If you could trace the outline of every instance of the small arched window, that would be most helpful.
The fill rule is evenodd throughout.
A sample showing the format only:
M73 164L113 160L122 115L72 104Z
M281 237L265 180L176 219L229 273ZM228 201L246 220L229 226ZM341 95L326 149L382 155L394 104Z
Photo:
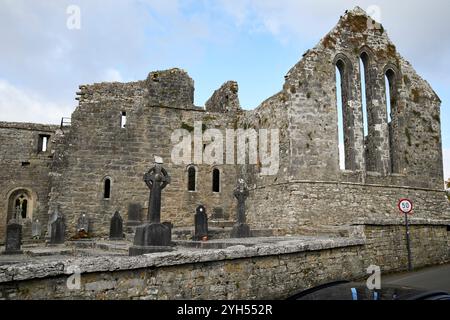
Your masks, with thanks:
M110 178L106 178L104 181L104 199L110 199L111 197L111 180Z
M196 169L194 166L190 166L188 169L188 191L196 191Z
M220 191L220 170L216 168L216 169L213 170L212 179L212 191L216 193L219 193Z

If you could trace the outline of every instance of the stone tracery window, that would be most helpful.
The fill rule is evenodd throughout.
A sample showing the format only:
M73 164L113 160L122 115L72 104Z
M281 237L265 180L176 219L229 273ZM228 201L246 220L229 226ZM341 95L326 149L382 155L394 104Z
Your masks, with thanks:
M15 213L16 213L15 217L18 218L25 219L27 218L28 208L28 200L29 202L28 196L24 193L20 193L16 198L14 203L15 205Z

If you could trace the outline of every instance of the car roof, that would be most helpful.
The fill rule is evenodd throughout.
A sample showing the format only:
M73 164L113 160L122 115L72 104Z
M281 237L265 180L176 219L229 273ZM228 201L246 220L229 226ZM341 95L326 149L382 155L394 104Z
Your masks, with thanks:
M314 288L303 291L289 298L288 300L421 300L443 298L443 299L450 298L447 292L439 291L431 291L405 286L394 286L390 285L382 286L380 290L369 290L365 284L344 281L338 281L319 286Z

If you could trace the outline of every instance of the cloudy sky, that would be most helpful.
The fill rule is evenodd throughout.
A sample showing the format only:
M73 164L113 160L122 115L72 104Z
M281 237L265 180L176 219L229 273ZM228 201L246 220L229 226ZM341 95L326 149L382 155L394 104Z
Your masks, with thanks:
M61 116L69 116L76 106L75 93L80 84L107 81L129 81L145 79L149 71L177 67L187 70L196 83L195 103L202 106L212 92L227 80L239 81L241 105L250 110L281 88L286 73L300 58L305 51L315 45L336 23L345 10L358 5L382 22L400 52L433 87L442 99L442 119L446 177L450 179L450 94L447 89L450 84L450 27L448 20L450 1L446 0L378 0L360 1L344 0L101 0L0 0L0 101L0 121L25 121L47 123L59 123ZM67 24L73 16L72 4L80 9L80 28L70 29Z

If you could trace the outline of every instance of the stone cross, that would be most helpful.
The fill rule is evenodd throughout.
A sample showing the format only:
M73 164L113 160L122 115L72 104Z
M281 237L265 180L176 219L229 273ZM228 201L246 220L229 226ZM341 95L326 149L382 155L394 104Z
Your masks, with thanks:
M147 218L150 223L160 223L161 209L161 192L170 182L170 177L165 169L157 162L144 176L144 180L150 191L149 201L148 216Z
M251 236L250 226L246 224L245 206L245 202L249 195L249 191L243 179L239 179L237 186L234 191L234 195L238 202L237 207L237 221L233 228L231 232L231 238L246 238Z
M245 206L245 202L249 195L249 192L244 180L240 179L234 191L234 196L237 200L238 201L237 210L237 223L246 223Z
M196 241L200 241L204 239L206 237L208 237L208 218L206 212L206 208L202 205L201 205L197 207L195 217L195 225L194 240Z
M123 220L119 212L117 211L116 211L111 220L110 231L110 240L123 240L124 236L123 235Z
M170 177L166 170L162 167L161 163L156 162L154 166L144 175L144 180L150 191L148 213L148 222L137 227L136 230L133 245L129 249L130 256L133 256L157 252L172 251L171 231L172 225L168 223L161 223L161 192L170 182Z
M15 220L11 220L9 224L7 225L6 238L5 249L4 254L21 254L22 252L21 248L22 242L22 225Z

